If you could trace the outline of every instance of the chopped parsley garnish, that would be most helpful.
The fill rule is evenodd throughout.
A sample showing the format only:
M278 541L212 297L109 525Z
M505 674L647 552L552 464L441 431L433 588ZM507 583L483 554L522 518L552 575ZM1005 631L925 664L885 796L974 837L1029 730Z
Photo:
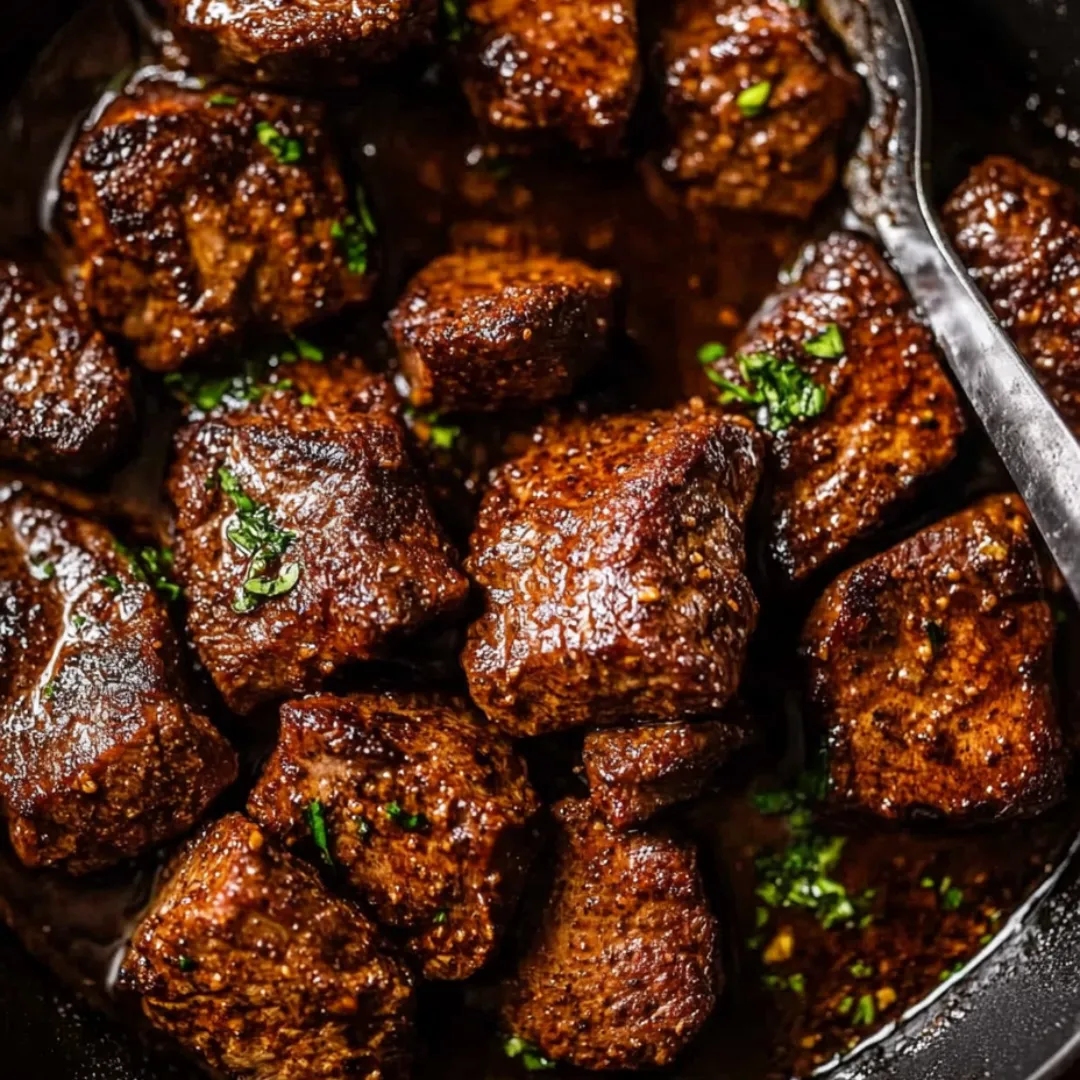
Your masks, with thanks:
M462 432L461 426L443 423L440 414L434 412L418 413L411 406L407 406L405 412L407 417L413 420L414 429L421 440L440 450L451 450L461 436Z
M852 1023L857 1026L867 1026L873 1023L876 1017L876 1009L873 994L863 994L858 999L852 1017Z
M358 816L353 819L356 826L357 835L363 838L368 837L372 830L371 824L362 816Z
M952 884L952 879L946 875L939 887L940 902L943 910L952 912L958 910L963 903L964 894L962 889Z
M802 995L805 991L806 985L805 976L801 973L793 973L788 980L788 986L794 993Z
M457 43L463 40L467 24L460 0L441 0L440 17L445 38L448 42Z
M99 583L103 585L111 591L114 595L118 595L123 591L124 587L123 582L115 575L110 574L104 576L99 579Z
M443 925L447 923L449 915L448 910L444 908L437 911L433 917L433 923L436 925Z
M932 620L926 620L923 624L923 628L927 636L933 653L938 653L943 649L948 639L947 631L938 623Z
M722 343L716 342L709 342L704 344L698 349L697 356L698 362L703 366L707 366L726 356L727 354L727 348Z
M350 273L361 276L367 272L370 241L377 233L375 223L367 204L366 197L362 188L357 187L356 192L357 214L349 214L340 221L335 221L331 227L331 235Z
M310 802L303 813L315 844L327 866L334 867L334 860L329 845L329 834L323 806L319 800L315 799Z
M191 971L197 966L195 961L187 955L181 954L177 959L177 966L181 972L187 973Z
M292 341L297 353L301 359L318 363L324 362L325 357L324 350L307 340L299 337L293 336Z
M555 1063L542 1054L536 1046L517 1036L509 1036L504 1039L503 1050L507 1057L513 1059L519 1059L527 1071L538 1071L549 1070L555 1068Z
M940 982L944 982L962 970L966 964L966 961L961 959L954 963L951 967L944 969L940 972L938 977Z
M736 104L744 116L749 118L759 116L767 106L773 90L773 83L769 80L762 80L741 91L736 98Z
M428 822L424 814L420 813L406 813L397 801L386 804L384 811L387 818L405 831L420 831L427 828Z
M246 494L232 471L222 465L217 472L223 493L231 499L236 511L226 527L226 538L249 560L244 579L231 604L232 610L241 614L249 613L266 600L288 593L298 582L301 570L298 562L280 563L275 575L268 574L272 565L283 557L296 539L296 533L282 528L273 521L269 508L257 503Z
M31 575L35 580L42 581L47 581L55 577L56 571L54 563L45 559L44 561L31 561L30 568Z
M306 390L299 395L299 402L302 407L310 407L317 404L317 397Z
M862 960L856 960L849 968L851 975L855 978L860 979L864 979L872 977L875 970L872 965Z
M72 624L76 630L80 630L86 625L88 621L87 617L81 614L75 614L72 619Z
M840 1016L846 1016L851 1010L854 1005L854 999L851 995L847 995L838 1004L836 1011Z
M827 393L825 387L815 381L794 362L781 360L769 353L754 353L738 356L739 367L745 385L737 384L718 376L712 380L724 390L720 401L725 404L735 402L760 406L758 424L774 433L784 430L797 420L816 417L824 411L827 403Z
M822 359L838 359L845 354L845 344L839 327L835 322L828 324L822 332L806 341L803 346L805 351L811 356Z
M174 557L171 549L146 546L136 549L130 549L118 541L114 544L117 550L127 561L131 572L137 579L149 585L167 601L172 602L179 598L181 589L171 578Z
M213 107L229 107L238 104L238 99L235 95L219 92L212 95L208 98L208 104Z
M300 140L283 134L271 123L264 121L260 121L255 128L257 138L260 144L268 149L278 163L285 164L295 164L303 160L305 153L304 145Z
M54 682L50 681L42 687L42 697L46 700L52 700L56 692L56 687Z

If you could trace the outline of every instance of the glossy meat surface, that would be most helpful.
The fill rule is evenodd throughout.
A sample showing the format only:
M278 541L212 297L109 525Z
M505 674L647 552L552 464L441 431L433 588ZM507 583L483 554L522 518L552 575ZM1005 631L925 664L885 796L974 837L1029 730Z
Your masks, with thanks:
M915 313L911 299L897 277L870 242L850 234L836 233L820 244L798 282L769 298L736 342L736 353L715 363L718 372L739 382L738 354L766 353L795 363L828 393L825 412L809 420L798 420L770 438L770 554L782 577L789 581L799 581L843 551L854 541L871 533L916 492L918 483L951 463L965 426L956 393L944 370L935 341ZM812 357L806 346L835 323L842 339L843 355L832 358Z
M164 605L104 527L10 481L0 483L0 799L16 853L29 867L60 866L77 874L107 866L187 831L236 775L236 758L224 737L186 702L178 644Z
M686 721L608 728L588 733L585 737L582 758L592 803L604 818L617 828L625 828L644 821L662 809L700 796L716 770L747 741L747 730L725 720Z
M1035 174L1009 158L992 156L976 167L944 207L943 220L957 250L980 289L1074 432L1080 434L1080 226L1075 195L1049 178Z
M394 393L385 380L354 367L326 378L302 363L292 369L293 389L273 391L246 406L187 425L177 435L176 458L167 484L177 520L176 571L188 601L188 630L206 667L231 708L243 714L262 701L315 689L342 664L374 658L418 628L461 607L469 585L429 506L421 481L408 456ZM246 527L269 534L262 544L245 535ZM321 386L311 399L304 396L302 387Z
M67 474L87 474L109 461L133 424L134 412L129 375L121 366L112 348L63 291L43 280L37 273L17 263L0 261L0 457Z
M231 88L214 92L187 90L164 83L144 83L133 95L118 97L76 142L62 176L66 227L72 236L86 298L106 329L130 339L143 366L166 371L235 343L252 333L295 329L367 298L372 289L366 227L357 214L324 130L324 110L320 104Z
M1017 496L994 496L921 532L841 576L820 599L805 629L804 642L810 665L809 696L826 729L832 801L893 819L923 814L964 822L1038 813L1062 797L1065 754L1053 702L1051 664L1054 622L1043 592L1031 521Z
M545 429L523 455L499 467L482 502L467 567L484 595L484 613L471 627L463 659L472 697L492 720L514 735L529 735L579 726L614 724L628 717L671 719L720 709L737 688L748 639L756 623L757 603L744 571L744 521L755 493L761 466L760 440L747 421L719 414L695 400L678 409L573 421Z
M713 1010L719 989L720 963L717 923L709 909L693 848L663 832L619 832L592 815L588 802L568 799L554 808L560 827L551 893L537 899L532 935L515 975L504 988L502 1019L506 1030L538 1046L546 1057L596 1071L669 1065L694 1036Z
M637 37L636 0L466 0L464 7L467 23L465 92L482 127L492 136L525 143L553 139L570 142L580 150L608 155L618 152L636 99L641 79Z
M817 18L804 5L782 0L679 0L662 44L667 114L673 138L662 164L667 177L683 191L692 207L724 207L808 218L819 201L833 188L837 177L838 140L845 120L858 98L858 83L826 41Z
M615 273L595 270L579 261L542 255L523 255L509 251L476 251L440 256L412 280L389 318L401 365L409 381L412 404L444 411L462 410L483 411L539 403L571 391L575 381L603 354L614 320L614 297L620 281Z
M317 800L327 832L327 850L357 895L369 903L379 921L404 933L404 947L428 979L460 979L472 975L493 955L518 898L535 845L535 822L540 806L510 741L459 699L400 694L362 694L344 698L320 696L282 706L279 741L249 802L248 812L288 846L302 844L317 859L319 847L312 842L311 805Z
M120 988L137 995L147 1020L211 1068L243 1080L406 1080L413 1011L412 981L406 966L394 955L359 908L329 894L312 868L278 849L256 824L235 813L203 829L169 865L166 882L138 927L121 971Z

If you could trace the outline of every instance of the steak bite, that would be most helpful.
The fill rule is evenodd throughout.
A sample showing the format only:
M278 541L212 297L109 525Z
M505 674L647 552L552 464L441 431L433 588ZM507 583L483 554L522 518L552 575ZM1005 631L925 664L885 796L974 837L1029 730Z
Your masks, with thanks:
M552 891L538 900L532 935L515 975L503 989L502 1020L508 1031L536 1046L547 1057L588 1069L607 1070L667 1066L694 1037L714 1008L721 978L717 923L707 903L694 849L664 832L619 832L596 817L586 800L564 800L554 808L559 827Z
M49 470L75 474L90 473L110 459L132 424L134 413L129 374L121 367L111 347L66 294L18 263L0 261L0 457Z
M694 208L723 207L807 218L836 182L838 143L845 119L858 99L858 82L826 42L815 14L788 0L680 0L661 44L666 86L666 111L673 139L661 166L671 181L686 192L687 201Z
M682 721L611 728L591 732L585 737L582 757L592 804L605 819L617 828L625 828L646 820L662 809L699 796L717 769L748 740L748 732L738 725L724 720Z
M806 627L804 641L809 660L809 695L826 728L832 801L894 819L926 813L961 822L1039 813L1062 796L1065 758L1051 688L1052 614L1045 600L1029 516L1017 496L994 496L931 527L842 575L820 599Z
M579 726L615 724L628 716L667 720L719 710L737 689L748 639L756 623L757 603L744 571L744 521L755 493L761 466L760 440L748 422L709 410L697 399L678 409L572 421L545 429L523 455L498 468L480 509L468 566L486 601L483 615L471 626L463 659L472 697L491 719L513 735L532 735Z
M641 82L637 37L636 0L465 0L468 42L464 88L477 120L490 136L524 142L567 141L583 151L609 155L619 151Z
M959 254L1001 322L1074 432L1080 435L1080 231L1075 194L1053 181L1030 171L1007 157L991 157L978 165L945 205L943 221Z
M782 404L792 406L792 385L799 393L806 378L821 395L818 410L808 409L800 420L757 405L759 419L773 429L770 445L771 502L769 548L776 567L787 582L799 581L881 525L901 501L911 497L920 481L947 466L955 456L965 422L953 387L942 366L937 347L896 275L868 240L838 232L819 245L799 281L768 299L737 342L737 353L715 361L713 371L739 385L761 387L776 379L789 397ZM783 384L784 364L795 364L799 380ZM755 376L752 365L760 363L764 372Z
M193 53L198 66L243 78L307 84L356 83L363 61L388 61L412 44L430 42L438 10L438 0L308 0L302 4L291 0L163 0L170 27L185 49Z
M469 585L429 506L421 481L408 456L393 391L385 380L358 369L343 369L334 380L321 378L317 395L300 389L320 379L302 362L291 370L292 389L273 389L243 407L211 415L180 430L168 489L177 512L176 572L188 599L188 628L203 662L231 709L244 714L262 701L315 689L342 664L380 657L391 643L463 605Z
M62 175L66 223L75 247L84 295L107 329L130 339L143 366L166 371L258 332L293 330L367 298L372 288L368 252L372 222L364 209L350 209L350 196L324 130L324 110L319 104L266 94L205 92L152 81L112 101L77 141Z
M59 866L77 874L108 866L187 831L237 774L236 758L228 743L207 720L187 705L178 645L164 605L142 572L104 527L14 483L0 483L0 800L16 853L28 867Z
M164 885L136 930L121 970L120 988L137 995L149 1021L218 1073L237 1078L288 1080L405 1080L409 1071L409 1050L414 1002L410 974L359 908L328 893L313 869L277 849L262 830L239 814L230 814L202 830L169 865Z
M515 906L535 847L534 826L540 806L509 740L472 711L465 701L401 694L363 694L343 698L321 696L282 706L279 741L249 801L248 812L289 846L299 843L342 868L350 885L368 902L380 922L402 932L405 950L415 958L428 979L463 979L475 973L493 954Z
M570 392L576 380L603 354L614 319L614 301L619 282L616 273L596 270L576 260L503 251L476 251L439 256L412 280L389 319L403 371L409 380L412 404L444 411L463 410L488 411L539 403Z

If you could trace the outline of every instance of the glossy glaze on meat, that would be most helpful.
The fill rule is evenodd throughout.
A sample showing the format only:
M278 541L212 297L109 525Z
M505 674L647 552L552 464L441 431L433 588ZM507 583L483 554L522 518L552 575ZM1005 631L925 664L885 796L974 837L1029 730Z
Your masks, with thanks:
M819 600L805 630L804 642L810 665L809 696L825 728L832 801L892 819L924 814L960 822L1040 813L1063 795L1065 755L1055 710L1051 666L1054 619L1045 597L1030 517L1017 496L992 497L927 529L842 575Z
M695 400L678 409L573 421L541 430L527 452L499 468L483 500L467 566L484 597L484 614L472 625L462 659L472 697L489 717L513 735L530 735L588 724L612 724L629 717L671 719L720 709L736 690L758 605L744 571L743 525L756 489L761 466L760 440L748 422L724 416Z
M188 703L179 648L164 604L104 527L15 482L0 483L0 800L15 851L27 866L59 866L79 874L118 862L187 831L236 775L236 757L223 736Z
M404 948L428 979L462 979L474 974L493 954L517 902L536 843L538 801L510 741L475 713L465 700L410 694L361 694L343 698L321 696L283 705L278 743L249 801L248 812L287 845L303 845L313 858L333 859L358 897L368 903L381 923L402 932ZM327 829L327 853L312 842L311 804L317 800Z
M230 814L203 830L170 864L164 886L137 928L120 976L122 990L137 995L143 1013L154 1027L173 1038L207 1066L242 1080L404 1080L408 1076L414 1005L411 975L359 908L330 894L310 867L276 848L262 829L239 814Z

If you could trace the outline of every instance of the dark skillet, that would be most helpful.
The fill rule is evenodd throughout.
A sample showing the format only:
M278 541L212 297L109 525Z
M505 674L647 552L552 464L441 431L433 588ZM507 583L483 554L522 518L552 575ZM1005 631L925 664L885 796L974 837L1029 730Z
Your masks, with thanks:
M1080 858L1067 859L1008 936L966 979L941 991L910 1018L833 1075L845 1077L963 1080L979 1077L1007 1080L1061 1075L1080 1050ZM1067 120L1080 117L1080 9L1066 0L920 0L918 6L930 55L936 111L936 172L942 198L970 165L988 151L1014 154L1041 170L1069 179L1080 153L1068 137ZM87 1008L25 954L10 935L0 934L0 1076L46 1080L152 1080L166 1076L193 1077L192 1069L152 1053ZM12 93L45 43L78 5L76 0L34 0L7 5L0 71L0 101ZM698 1061L694 1076L731 1075L725 1061L703 1072Z

